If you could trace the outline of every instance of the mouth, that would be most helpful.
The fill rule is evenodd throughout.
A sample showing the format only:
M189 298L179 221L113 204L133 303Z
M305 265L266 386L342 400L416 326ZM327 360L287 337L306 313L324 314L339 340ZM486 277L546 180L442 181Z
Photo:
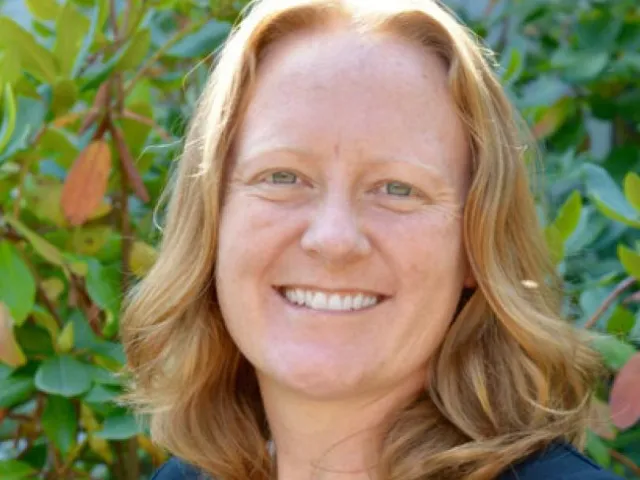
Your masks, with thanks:
M318 289L288 286L273 287L279 295L289 304L295 307L325 312L352 312L361 311L373 308L380 304L390 297L370 292L359 291L345 292L328 291Z

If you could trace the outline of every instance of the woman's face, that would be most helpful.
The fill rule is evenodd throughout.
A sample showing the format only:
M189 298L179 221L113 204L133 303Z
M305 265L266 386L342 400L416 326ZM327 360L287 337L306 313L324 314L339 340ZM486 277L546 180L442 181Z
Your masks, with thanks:
M463 285L471 285L462 244L462 210L469 177L468 143L448 89L444 62L418 46L391 35L361 35L344 29L295 35L275 45L262 64L235 145L229 183L221 219L217 271L217 289L221 310L230 334L245 357L255 366L259 379L317 398L334 398L393 389L406 382L424 383L426 364L442 340L454 314Z

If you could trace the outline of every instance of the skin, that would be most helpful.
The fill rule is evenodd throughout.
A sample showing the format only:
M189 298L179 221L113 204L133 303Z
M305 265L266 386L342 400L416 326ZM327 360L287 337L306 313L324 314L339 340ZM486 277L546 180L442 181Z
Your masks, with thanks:
M282 479L372 478L366 470L375 464L378 433L384 417L416 396L425 385L428 361L442 341L455 312L463 286L473 286L462 242L462 211L469 178L468 143L448 88L445 65L436 55L393 34L359 34L345 27L333 27L292 35L274 45L262 63L234 147L235 154L221 219L217 271L218 297L227 328L244 356L255 366L277 453L278 477ZM289 304L277 291L284 285L329 291L374 293L384 299L377 306L354 312L321 312Z

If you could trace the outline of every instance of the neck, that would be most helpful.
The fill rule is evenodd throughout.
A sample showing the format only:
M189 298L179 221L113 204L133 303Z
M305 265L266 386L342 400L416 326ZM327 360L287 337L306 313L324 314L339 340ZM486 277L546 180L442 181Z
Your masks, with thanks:
M275 444L278 480L375 480L381 440L389 417L415 398L424 386L424 376L419 377L389 392L377 392L355 397L328 400L306 397L299 392L289 390L267 379L260 378L261 392L273 440Z

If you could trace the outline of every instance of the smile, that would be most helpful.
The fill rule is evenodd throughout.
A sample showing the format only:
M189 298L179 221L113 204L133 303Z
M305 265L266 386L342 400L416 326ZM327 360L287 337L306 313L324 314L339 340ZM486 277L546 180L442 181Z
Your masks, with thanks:
M363 310L375 306L384 300L382 296L361 292L356 292L349 294L345 294L300 288L286 287L282 287L277 290L283 298L293 305L320 311L346 312Z

